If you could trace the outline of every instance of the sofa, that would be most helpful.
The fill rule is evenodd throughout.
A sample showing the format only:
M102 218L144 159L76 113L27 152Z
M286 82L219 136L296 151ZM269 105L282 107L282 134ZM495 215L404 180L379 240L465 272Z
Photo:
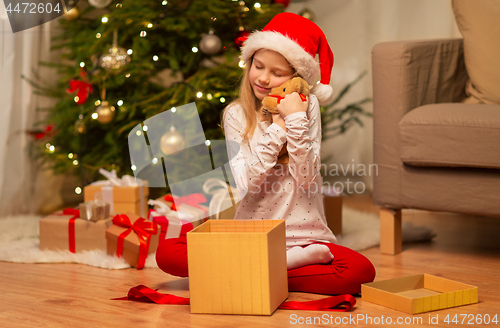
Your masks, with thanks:
M377 44L372 50L374 143L374 163L378 166L374 179L373 204L380 206L381 240L381 253L396 254L402 251L401 231L402 209L414 209L451 212L500 218L500 38L500 3L495 0L481 0L481 7L475 1L461 0L452 0L455 17L463 38L389 42Z

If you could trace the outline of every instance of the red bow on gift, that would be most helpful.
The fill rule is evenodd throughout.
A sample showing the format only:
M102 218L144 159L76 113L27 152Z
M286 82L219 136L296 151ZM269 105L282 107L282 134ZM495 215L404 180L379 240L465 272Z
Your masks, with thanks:
M92 84L88 82L87 74L83 68L81 68L80 75L82 79L82 81L78 80L70 80L70 89L69 87L65 92L70 93L77 91L76 97L77 96L79 101L75 102L79 105L83 104L87 100L89 93L92 93Z
M146 258L148 253L150 242L150 236L157 234L158 228L156 224L143 218L137 219L133 225L127 215L119 214L114 216L112 221L115 225L123 227L128 229L123 232L118 236L117 247L117 256L121 257L123 253L123 246L124 240L133 230L139 238L140 244L139 255L139 259L137 269L142 269L144 266Z
M171 207L171 210L177 211L178 210L176 206L176 204L180 206L181 204L185 204L202 209L206 212L206 209L199 205L201 203L205 203L207 200L203 194L201 193L194 193L194 194L173 198L173 196L169 194L164 197L165 200L173 203Z

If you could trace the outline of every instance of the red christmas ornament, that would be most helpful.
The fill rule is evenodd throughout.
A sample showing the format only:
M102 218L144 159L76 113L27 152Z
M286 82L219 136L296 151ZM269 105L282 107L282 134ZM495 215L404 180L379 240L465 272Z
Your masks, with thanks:
M88 84L88 79L87 74L83 68L81 68L80 72L80 76L82 79L82 81L78 80L70 80L70 89L69 87L65 92L70 93L77 91L76 97L77 96L79 101L75 102L79 105L83 104L87 100L89 93L92 93L92 86L89 82Z
M244 42L247 38L250 33L249 31L239 31L237 34L235 39L234 40L234 44L238 49L242 46Z
M37 130L27 130L26 132L36 140L44 139L46 137L52 137L55 131L54 130L54 125L52 124L48 125L47 125L43 131Z
M273 3L282 4L284 7L285 8L289 5L290 1L291 0L273 0Z

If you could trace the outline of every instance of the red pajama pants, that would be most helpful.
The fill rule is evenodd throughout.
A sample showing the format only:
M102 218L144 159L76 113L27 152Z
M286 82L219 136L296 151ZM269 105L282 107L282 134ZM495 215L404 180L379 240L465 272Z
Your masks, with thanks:
M345 247L330 243L325 243L329 248L334 257L333 262L326 264L314 264L290 270L288 270L288 283L289 291L300 292L305 292L330 295L349 294L356 294L361 292L361 284L373 281L375 276L375 269L371 262L365 257L359 253ZM166 239L160 242L156 254L156 258L159 268L165 272L175 276L188 277L187 243L185 234L179 238Z

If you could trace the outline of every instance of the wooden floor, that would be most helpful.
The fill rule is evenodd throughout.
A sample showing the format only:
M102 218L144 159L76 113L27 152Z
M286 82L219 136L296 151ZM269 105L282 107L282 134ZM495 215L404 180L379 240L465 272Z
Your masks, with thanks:
M278 310L271 316L195 315L190 314L189 306L175 305L162 305L110 300L112 298L125 296L129 288L140 284L181 296L189 296L187 279L176 278L163 273L157 269L143 269L109 270L74 264L17 264L0 262L0 327L210 327L295 327L308 320L329 320L313 326L333 327L345 316L343 327L353 326L358 327L382 326L390 319L395 327L398 320L411 327L430 327L429 320L437 317L439 327L465 327L471 318L477 319L479 315L500 319L500 220L488 218L418 211L405 211L403 215L403 221L411 221L416 224L430 227L438 234L433 242L405 245L403 253L396 256L380 255L378 247L361 252L372 261L377 270L376 281L415 274L426 273L451 279L479 287L479 304L470 305L413 316L363 301L358 297L356 306L351 313ZM365 211L378 212L368 197L345 198L344 205ZM311 300L322 296L302 293L291 293L289 300ZM443 321L449 315L450 321L456 314L458 322L448 324ZM491 323L485 326L500 326L500 324ZM467 319L462 323L465 314Z

